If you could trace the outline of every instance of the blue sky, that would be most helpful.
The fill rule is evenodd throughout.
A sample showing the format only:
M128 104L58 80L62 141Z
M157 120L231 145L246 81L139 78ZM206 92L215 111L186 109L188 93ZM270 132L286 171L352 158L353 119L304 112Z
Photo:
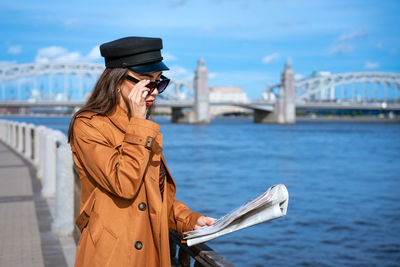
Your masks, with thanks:
M162 37L164 45L163 54L171 71L165 75L180 79L190 79L200 57L205 59L210 75L209 86L241 86L251 98L258 98L265 89L267 83L273 84L279 82L280 74L287 59L291 60L297 78L307 77L314 71L329 71L333 73L356 71L381 71L400 72L400 1L384 0L379 1L365 0L360 1L342 0L299 1L291 0L270 1L254 0L212 0L118 1L43 1L9 1L0 3L0 32L0 65L15 63L24 63L38 61L76 61L103 62L98 53L98 45L124 36L143 36Z

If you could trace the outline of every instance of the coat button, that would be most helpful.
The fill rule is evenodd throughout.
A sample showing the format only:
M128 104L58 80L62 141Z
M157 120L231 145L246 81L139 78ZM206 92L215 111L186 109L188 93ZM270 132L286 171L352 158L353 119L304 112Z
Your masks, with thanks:
M135 243L135 248L138 250L142 249L143 245L142 242L138 241L136 242Z
M142 202L141 203L140 202L138 206L141 211L147 210L146 209L146 203Z

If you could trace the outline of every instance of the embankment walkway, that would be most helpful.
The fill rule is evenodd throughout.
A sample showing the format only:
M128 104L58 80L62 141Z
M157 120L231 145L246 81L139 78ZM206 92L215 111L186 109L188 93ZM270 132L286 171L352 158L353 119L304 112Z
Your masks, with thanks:
M25 266L67 266L58 237L51 232L51 228L52 218L47 201L41 195L41 183L36 177L36 171L27 161L18 155L0 141L0 266L14 267Z

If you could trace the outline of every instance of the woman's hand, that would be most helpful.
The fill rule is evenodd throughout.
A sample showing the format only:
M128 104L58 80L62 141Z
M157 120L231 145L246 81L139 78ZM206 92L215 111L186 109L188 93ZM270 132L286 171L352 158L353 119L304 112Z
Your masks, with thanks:
M200 216L202 217L199 217L194 227L194 230L196 230L202 227L207 225L208 226L214 225L216 219L210 217L204 216Z
M147 113L145 99L150 89L145 86L151 81L147 80L142 80L136 84L135 85L132 89L128 96L129 105L130 109L131 117L140 118L146 118L146 111Z

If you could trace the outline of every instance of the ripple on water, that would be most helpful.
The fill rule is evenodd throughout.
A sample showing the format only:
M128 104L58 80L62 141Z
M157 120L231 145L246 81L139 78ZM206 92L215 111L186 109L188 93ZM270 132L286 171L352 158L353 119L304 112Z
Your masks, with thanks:
M337 240L328 239L326 240L322 240L321 242L322 244L331 245L341 245L343 241L344 240L335 239Z
M357 220L353 222L355 224L361 226L372 226L370 227L374 226L377 226L377 224L372 222L373 221L361 221Z
M354 228L346 225L337 225L330 227L325 231L330 232L340 232L345 231L350 232L355 230Z
M298 226L307 227L312 225L314 223L310 221L295 221L295 225Z
M299 264L299 266L305 266L310 267L314 266L325 267L329 267L334 266L320 261L315 260L311 260L309 261L301 261Z
M275 258L276 257L271 254L264 254L266 255L261 255L261 257L264 261L265 259L265 262L270 262L274 260Z
M382 244L377 248L378 252L386 254L396 254L400 255L400 244Z

